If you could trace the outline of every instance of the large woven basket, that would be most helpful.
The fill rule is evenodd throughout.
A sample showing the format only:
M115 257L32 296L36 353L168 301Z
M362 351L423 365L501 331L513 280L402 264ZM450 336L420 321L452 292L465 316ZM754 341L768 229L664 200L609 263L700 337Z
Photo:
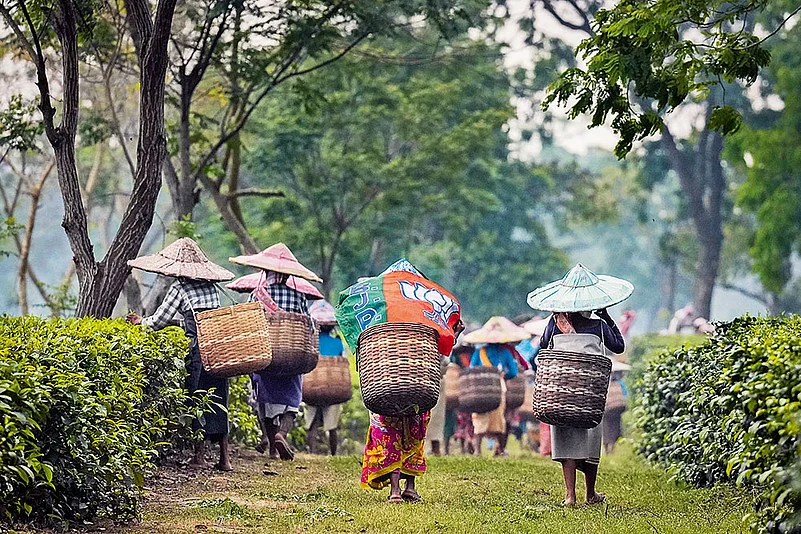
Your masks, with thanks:
M431 410L437 404L441 382L441 355L438 351L438 332L428 326L412 323L385 323L369 327L359 335L357 361L363 401L368 410L383 415L412 415Z
M308 315L281 311L266 313L267 326L271 342L273 359L270 366L264 372L271 375L293 375L310 373L316 366L319 358L319 338L312 319Z
M526 392L526 381L521 372L514 378L506 381L507 392L506 393L506 410L512 410L520 407L524 404Z
M526 386L524 403L519 407L519 414L522 420L529 421L536 421L536 418L534 414L533 404L534 386L534 371L526 371L524 375Z
M613 411L625 411L627 404L627 399L624 393L621 383L617 381L610 381L607 393L605 408L606 412Z
M542 349L537 356L538 363L533 400L535 416L541 421L550 425L580 428L593 428L601 422L603 416L612 363L610 358L600 355L594 355L551 349Z
M495 367L475 367L462 370L459 381L460 396L459 401L459 411L479 414L491 412L500 406L502 399L501 375Z
M447 368L444 376L445 384L446 409L451 410L456 410L459 406L459 380L461 368L456 363L450 363Z
M352 385L349 360L345 357L337 356L325 356L319 358L316 368L304 376L302 390L303 403L313 406L325 406L341 404L351 399L352 395Z
M271 344L265 317L260 303L254 302L205 311L196 314L199 348L204 369L211 374L221 377L232 377L262 370L270 366L273 358Z

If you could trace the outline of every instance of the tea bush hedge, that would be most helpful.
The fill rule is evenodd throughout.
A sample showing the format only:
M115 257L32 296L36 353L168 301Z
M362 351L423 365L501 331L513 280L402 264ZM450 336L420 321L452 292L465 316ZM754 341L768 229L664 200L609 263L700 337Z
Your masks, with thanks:
M767 318L744 317L719 326L707 342L698 346L663 352L649 361L636 387L636 423L641 432L638 450L649 460L667 467L679 478L698 486L726 482L753 489L758 493L753 514L745 518L754 532L801 532L801 481L799 477L801 436L801 317Z
M181 329L171 328L156 332L130 325L121 320L71 319L47 319L28 317L0 317L0 516L10 520L61 521L79 521L99 516L121 518L135 516L142 479L153 464L159 445L173 438L177 431L189 428L192 417L183 388L187 340Z

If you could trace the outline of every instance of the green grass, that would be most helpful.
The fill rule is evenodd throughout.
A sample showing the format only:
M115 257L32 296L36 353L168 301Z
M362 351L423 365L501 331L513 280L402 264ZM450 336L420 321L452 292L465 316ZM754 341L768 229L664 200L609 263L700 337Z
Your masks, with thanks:
M236 472L228 474L202 472L184 482L174 481L174 473L168 473L149 490L141 524L115 528L116 532L157 533L224 532L251 533L282 532L327 533L336 532L381 533L452 532L456 533L517 532L590 533L701 533L746 532L740 518L749 511L749 497L726 487L698 490L673 483L665 473L646 466L624 446L617 454L603 459L598 487L608 495L608 505L568 509L559 506L564 494L559 465L545 458L519 453L516 458L503 459L456 457L429 459L429 471L417 485L426 502L418 505L390 505L385 502L388 492L359 490L360 456L330 458L300 455L294 463L272 462L268 469L278 472L279 476L263 476L264 458L245 451L235 461Z

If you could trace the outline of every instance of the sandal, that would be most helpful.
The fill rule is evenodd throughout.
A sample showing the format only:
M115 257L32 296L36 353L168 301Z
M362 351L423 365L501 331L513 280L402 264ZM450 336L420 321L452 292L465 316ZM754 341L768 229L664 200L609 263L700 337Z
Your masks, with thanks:
M410 491L408 490L404 490L401 495L403 501L410 503L421 503L423 500L421 496L414 490Z
M404 502L404 500L402 496L398 495L390 495L387 502L391 504L399 504Z
M586 504L589 505L595 505L602 504L606 502L606 495L602 493L596 492L594 496L592 498L588 499Z
M571 503L569 503L565 500L563 500L560 504L561 507L568 508L574 508L578 505L575 502Z
M294 454L291 449L289 444L286 440L282 435L278 434L275 439L275 448L279 455L281 460L287 460L289 461L294 460Z

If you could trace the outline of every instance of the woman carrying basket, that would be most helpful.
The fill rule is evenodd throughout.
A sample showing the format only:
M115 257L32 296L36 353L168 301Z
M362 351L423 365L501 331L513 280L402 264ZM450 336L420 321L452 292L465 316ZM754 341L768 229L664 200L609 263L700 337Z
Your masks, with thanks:
M328 436L330 456L336 456L338 444L338 437L337 432L343 409L343 403L321 406L307 405L305 416L305 422L310 452L315 453L314 447L317 430L321 424ZM331 304L324 300L319 300L310 307L310 314L320 328L319 339L319 349L321 357L341 357L345 355L345 347L336 330L336 320L334 314L335 310Z
M633 292L633 286L624 280L608 276L597 276L581 264L578 264L561 279L529 293L528 302L532 308L554 312L540 340L540 350L554 348L567 351L582 352L593 350L606 355L607 350L618 354L624 352L625 344L622 334L605 308L623 301ZM576 470L582 471L585 477L586 501L589 505L605 503L606 495L595 490L602 443L602 425L590 429L561 426L551 426L552 459L561 462L566 490L566 496L563 505L573 507L576 503ZM596 344L597 348L586 347L588 338ZM593 309L598 318L592 318Z
M493 367L498 369L504 378L501 382L502 394L500 406L491 412L483 414L473 414L472 418L475 434L475 455L481 455L481 442L484 437L493 437L496 441L495 456L506 456L506 444L508 440L508 429L506 419L506 388L505 381L515 378L518 373L518 365L514 344L532 336L525 330L504 317L497 316L491 318L479 329L465 336L465 342L478 345L471 358L471 367Z
M459 303L445 290L431 282L406 260L402 258L377 277L363 279L340 294L336 317L348 345L357 352L357 360L362 359L360 339L374 328L379 328L386 323L398 323L429 326L438 339L437 345L438 355L450 354L455 340L464 327L460 319ZM384 403L367 395L364 369L360 367L364 405L370 410L370 423L363 456L361 488L378 490L390 486L389 503L418 502L422 500L416 489L416 478L423 475L427 468L424 450L430 412L424 411L411 415L404 415L405 409L395 415L381 415L372 408ZM436 376L439 378L441 358L436 359ZM382 390L374 384L370 384L370 390ZM401 480L405 480L405 486L401 492ZM385 395L392 398L394 391Z
M288 440L288 434L292 427L302 399L302 375L272 375L269 368L264 371L252 374L251 378L258 404L258 415L264 431L264 437L256 449L263 453L268 451L272 459L293 460L294 454ZM262 269L262 275L258 287L250 294L249 302L260 302L267 313L281 310L287 312L309 315L307 297L300 291L287 285L290 275L316 281L322 281L319 277L300 263L285 244L278 243L257 254L239 256L228 260L234 263Z
M199 348L195 313L221 307L215 283L232 279L235 275L222 267L210 262L195 241L183 237L156 254L137 258L128 262L131 267L175 278L168 290L163 301L153 315L143 318L131 313L126 319L134 324L142 324L157 330L170 325L176 316L182 316L184 330L190 341L189 353L186 358L186 388L191 395L201 391L210 391L210 397L216 404L204 417L203 423L196 421L195 429L201 431L205 439L220 444L220 456L215 468L225 471L231 471L228 444L228 380L207 373L202 366ZM205 463L205 440L196 444L192 465L201 466Z

